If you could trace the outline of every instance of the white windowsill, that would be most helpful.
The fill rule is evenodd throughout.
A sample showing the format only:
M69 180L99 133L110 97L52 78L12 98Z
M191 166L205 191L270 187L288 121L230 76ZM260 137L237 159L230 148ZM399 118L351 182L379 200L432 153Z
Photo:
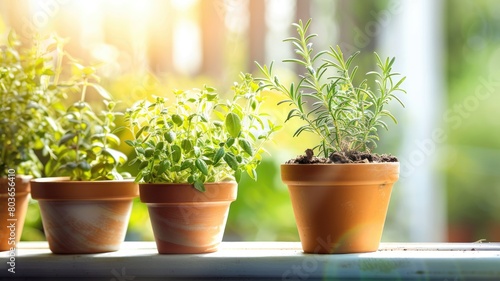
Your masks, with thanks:
M435 280L459 280L500 279L500 243L382 243L379 251L372 253L332 255L321 255L303 254L299 242L223 242L218 252L207 254L185 255L158 255L155 242L125 242L118 252L84 255L55 255L51 253L46 242L20 242L17 253L15 274L8 272L6 263L2 262L0 278L15 277L26 279L34 277L43 277L49 280L65 280L69 277L84 278L76 280L104 280L115 281L175 278L184 278L196 280L200 278L232 278L236 280L242 280L258 278L278 280L310 280L319 279L323 280L352 278L366 280L371 278L390 279ZM8 257L9 252L1 252L0 256L4 262Z

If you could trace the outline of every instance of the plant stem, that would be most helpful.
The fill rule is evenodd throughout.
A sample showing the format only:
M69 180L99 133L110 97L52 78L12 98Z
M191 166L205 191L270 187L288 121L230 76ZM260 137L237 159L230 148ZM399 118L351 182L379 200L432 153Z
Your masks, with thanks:
M63 52L62 43L58 42L57 49L57 54L58 52L57 59L55 73L54 81L54 85L58 85L59 78L62 71L62 65L64 53Z
M83 102L85 101L87 87L88 85L88 79L85 75L82 88L81 98L80 101Z
M79 127L77 131L76 132L76 139L77 137L75 148L76 157L75 158L77 165L81 164L80 163L80 143L83 136L82 124L83 125L84 124L82 107L80 105L78 108L78 115ZM88 77L85 77L83 83L81 95L80 103L84 103L85 99L88 81ZM78 180L82 180L82 171L78 168L74 170L78 173L77 178Z
M327 109L329 107L328 102L325 98L318 76L317 78L318 72L314 67L310 54L309 49L307 45L308 43L305 37L307 30L303 30L303 28L300 29L304 32L299 32L300 40L303 53L306 65L306 69L310 72L307 75L312 78L315 91L320 97L322 102ZM335 128L335 137L334 142L336 142L336 147L332 145L329 137L324 135L321 129L314 125L313 122L309 122L309 118L305 118L308 122L323 139L324 140L330 140L327 142L329 147L335 150L340 150L340 141L341 137L337 121L333 113L330 110L330 116L332 119L333 124ZM325 157L328 157L328 152L325 146L323 152ZM320 71L322 70L318 69Z

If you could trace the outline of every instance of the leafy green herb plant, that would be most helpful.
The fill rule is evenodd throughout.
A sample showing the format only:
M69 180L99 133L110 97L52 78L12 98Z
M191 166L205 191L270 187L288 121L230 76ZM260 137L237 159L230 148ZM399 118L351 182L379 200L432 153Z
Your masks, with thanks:
M358 51L346 59L339 46L317 52L313 51L311 39L318 35L307 33L312 20L308 20L305 24L301 21L293 25L297 28L298 37L284 39L293 45L298 58L289 59L284 61L297 64L303 67L305 71L299 77L299 81L288 86L281 83L279 78L273 74L273 64L261 66L257 63L264 76L260 81L261 88L275 90L287 97L278 104L287 104L293 106L286 119L299 118L306 123L295 131L294 137L304 132L309 132L320 136L320 143L312 149L318 151L321 156L327 158L337 151L343 153L357 151L370 153L379 140L378 133L379 128L389 129L383 118L388 117L397 123L396 118L384 107L394 99L404 106L400 99L396 96L396 92L406 92L400 87L406 78L396 79L399 74L392 71L395 58L382 60L375 52L377 64L379 71L368 72L359 83L355 83L355 78L358 71L358 66L352 66ZM369 88L369 78L373 78L375 85L375 89ZM312 151L308 151L308 157L312 156Z
M241 81L232 87L234 94L231 100L222 101L214 88L206 86L202 89L195 89L187 91L174 91L175 101L171 103L164 97L155 97L153 101L143 100L138 102L125 113L134 139L125 141L136 151L137 157L130 161L131 165L138 164L140 169L135 181L150 183L191 183L197 190L204 191L204 183L232 180L238 181L244 171L253 179L257 179L256 168L261 161L264 151L263 144L271 138L272 133L279 129L260 109L263 99L257 85L249 74L243 75Z
M50 82L56 75L52 61L52 55L55 45L43 44L48 41L54 41L54 35L47 38L35 37L32 45L23 44L19 41L15 32L11 31L8 36L7 44L0 47L0 177L5 177L8 169L15 169L17 174L38 177L42 176L42 164L36 153L37 149L50 153L48 142L51 134L58 128L52 115L62 95Z
M112 99L109 93L99 84L100 78L96 73L96 68L91 66L84 66L79 63L62 49L62 45L59 45L58 69L55 73L61 73L62 62L64 57L68 59L73 73L69 80L59 84L55 80L54 84L61 88L65 95L77 94L80 98L64 110L57 116L57 132L53 135L51 147L52 156L45 166L46 176L68 176L72 180L80 181L109 180L120 180L131 175L117 173L117 167L127 162L127 156L114 148L120 145L120 140L116 134L121 128L116 128L115 120L121 113L114 111L116 104ZM87 90L92 87L102 97L105 108L102 112L96 113L92 107L86 100Z

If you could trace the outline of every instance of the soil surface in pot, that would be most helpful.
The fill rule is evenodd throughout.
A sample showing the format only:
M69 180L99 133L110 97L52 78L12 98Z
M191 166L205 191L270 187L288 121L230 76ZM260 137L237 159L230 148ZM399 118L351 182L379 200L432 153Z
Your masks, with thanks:
M375 153L361 152L357 151L337 152L332 153L329 158L319 157L314 156L313 149L308 149L304 152L307 154L298 156L295 158L287 161L286 164L331 164L354 163L377 163L398 162L398 159L394 156L388 154L384 154L380 155Z

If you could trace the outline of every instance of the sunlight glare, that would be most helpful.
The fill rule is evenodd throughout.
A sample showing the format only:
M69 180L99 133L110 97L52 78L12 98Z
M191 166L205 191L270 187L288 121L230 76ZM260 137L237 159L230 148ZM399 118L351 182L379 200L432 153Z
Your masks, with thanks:
M185 11L196 5L198 1L196 0L172 0L171 2L174 8L181 11Z
M232 0L224 0L222 7L216 7L218 12L222 15L224 15L225 21L225 25L229 31L237 33L243 33L248 29L250 20L249 8L249 4L248 0L240 0L236 1Z
M175 68L180 72L184 74L191 75L195 74L199 70L202 60L201 39L200 28L191 20L183 19L178 21L174 29L173 40L173 59Z

